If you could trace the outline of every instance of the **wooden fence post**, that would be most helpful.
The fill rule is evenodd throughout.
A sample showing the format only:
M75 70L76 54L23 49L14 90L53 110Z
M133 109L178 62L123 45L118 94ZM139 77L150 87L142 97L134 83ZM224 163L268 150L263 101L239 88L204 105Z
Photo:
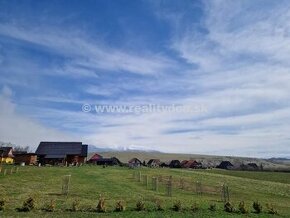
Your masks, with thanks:
M146 190L148 187L148 176L147 175L143 175L143 184L146 186Z
M167 180L166 188L167 196L173 197L172 196L172 176L170 176L168 182Z
M201 182L197 181L196 184L196 193L200 195L202 195L202 186Z
M7 169L4 169L3 175L5 176L7 173Z
M183 191L184 187L184 179L182 178L180 178L180 187Z
M141 171L139 171L138 178L138 182L141 182L142 180L141 175Z
M71 175L65 175L64 177L63 175L62 186L62 194L67 195L68 195L69 191L69 188L71 179Z
M152 190L159 192L158 191L158 177L152 177Z

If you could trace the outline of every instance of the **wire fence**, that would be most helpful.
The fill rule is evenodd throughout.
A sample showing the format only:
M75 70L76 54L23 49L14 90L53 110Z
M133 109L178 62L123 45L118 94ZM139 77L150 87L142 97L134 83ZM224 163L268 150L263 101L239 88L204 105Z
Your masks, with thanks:
M209 185L197 180L196 181L186 178L174 177L170 175L156 175L152 176L146 175L141 175L141 171L134 171L132 175L134 180L139 182L144 185L146 189L150 189L149 185L153 191L160 192L163 190L165 195L170 197L174 196L174 191L181 190L185 192L189 192L193 194L200 195L211 195L217 198L217 200L224 202L229 202L230 200L229 186L227 184L219 185ZM151 184L149 184L150 178L151 176Z

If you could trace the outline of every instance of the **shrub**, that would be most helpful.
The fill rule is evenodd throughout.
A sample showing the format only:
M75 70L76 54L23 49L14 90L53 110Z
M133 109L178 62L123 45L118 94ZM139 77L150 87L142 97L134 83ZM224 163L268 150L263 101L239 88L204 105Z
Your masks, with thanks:
M5 207L5 200L4 199L0 199L0 211L3 211Z
M248 213L248 212L245 206L244 201L243 201L239 203L239 212L243 214Z
M155 203L156 205L156 210L159 211L163 211L164 210L162 205L162 201L160 199L156 199Z
M211 211L216 211L216 204L214 203L212 203L210 204L208 209Z
M226 202L224 206L224 211L229 212L229 213L234 212L234 210L233 206L230 202Z
M191 211L194 212L198 211L198 205L195 201L195 203L193 203L191 207Z
M52 212L55 211L55 201L53 200L51 200L50 203L45 206L43 210L48 212Z
M136 205L136 209L137 211L141 211L145 210L145 204L142 200L138 200L140 201L137 201Z
M20 212L21 211L27 212L33 210L35 207L35 200L31 197L30 197L23 202L23 206L24 207L20 208Z
M102 197L100 197L96 210L98 210L96 211L102 213L106 212L105 203L105 199Z
M72 206L71 211L75 212L80 210L80 204L79 200L74 200L72 204Z
M257 201L252 203L254 204L252 205L254 210L254 213L258 213L258 214L262 212L262 205Z
M117 212L121 212L125 210L125 207L123 202L122 201L118 201L116 202L115 211Z
M175 211L179 211L183 208L182 207L181 201L178 201L174 202L172 209Z
M266 204L267 209L267 213L270 214L278 214L278 211L274 208L272 204Z

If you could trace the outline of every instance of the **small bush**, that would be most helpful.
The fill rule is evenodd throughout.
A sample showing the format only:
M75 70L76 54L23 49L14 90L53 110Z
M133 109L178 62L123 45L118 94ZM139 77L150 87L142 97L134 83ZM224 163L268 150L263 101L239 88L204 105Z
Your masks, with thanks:
M239 203L239 212L243 214L248 213L248 212L245 206L245 204L243 201Z
M55 201L53 200L51 200L49 204L46 205L43 209L44 211L51 212L55 211Z
M137 211L141 211L145 210L145 204L142 200L138 200L140 201L137 201L136 205L136 209Z
M229 213L234 212L234 208L232 204L230 202L226 202L224 206L224 211L229 212Z
M257 201L252 203L254 204L252 205L254 210L254 213L258 213L258 214L262 212L262 205Z
M22 208L18 209L20 211L24 212L28 212L34 209L35 207L35 200L31 197L30 197L24 201L23 204Z
M194 212L198 211L199 207L198 209L198 205L195 201L195 203L193 203L191 207L191 211Z
M156 210L159 211L163 211L164 209L162 205L162 201L160 199L156 199L155 203L156 205Z
M79 200L74 200L72 204L72 206L71 211L74 212L81 210L80 209L80 204Z
M121 201L117 201L116 203L115 210L116 212L120 212L125 211L125 207L123 202Z
M96 212L102 213L106 212L105 201L106 200L102 197L100 197L96 210L98 211Z
M211 211L216 211L216 204L214 203L212 203L210 204L208 209Z
M174 202L172 209L175 211L179 211L183 208L182 207L181 201L178 201Z
M267 213L270 214L278 214L278 211L274 208L272 204L266 204L267 209Z
M3 211L5 207L5 200L4 199L0 199L0 211Z

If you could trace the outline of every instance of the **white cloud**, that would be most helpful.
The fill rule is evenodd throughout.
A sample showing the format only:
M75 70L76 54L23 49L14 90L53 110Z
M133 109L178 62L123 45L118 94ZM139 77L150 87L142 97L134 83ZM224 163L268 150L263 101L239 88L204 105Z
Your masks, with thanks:
M72 58L73 60L67 63L65 67L58 70L48 71L44 71L47 73L57 74L56 73L74 76L85 76L94 77L96 76L95 71L103 70L116 71L127 71L138 74L150 74L161 73L173 67L177 63L172 60L161 55L157 54L135 52L125 51L118 49L111 48L95 41L88 39L78 32L70 32L68 33L59 29L41 29L41 31L37 28L30 28L13 25L12 23L5 24L1 23L0 26L0 34L7 37L28 43L38 45L49 51L64 55L68 58Z
M42 125L36 121L28 118L22 115L17 112L17 105L11 101L10 96L11 91L10 90L7 97L7 91L9 88L5 87L0 96L0 137L1 141L14 143L20 145L30 146L32 150L36 149L40 141L44 141L48 140L57 141L76 140L76 137L71 136L68 134L62 133L56 130L46 127Z

